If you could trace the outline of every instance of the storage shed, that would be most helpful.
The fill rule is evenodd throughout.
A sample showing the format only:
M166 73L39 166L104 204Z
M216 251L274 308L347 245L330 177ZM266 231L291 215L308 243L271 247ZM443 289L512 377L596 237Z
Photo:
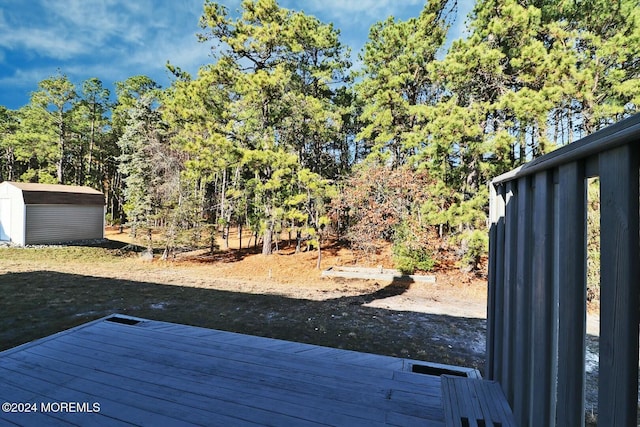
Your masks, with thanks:
M19 245L56 243L80 240L104 238L104 197L102 193L89 187L31 183L5 182L0 183L0 241L9 241Z

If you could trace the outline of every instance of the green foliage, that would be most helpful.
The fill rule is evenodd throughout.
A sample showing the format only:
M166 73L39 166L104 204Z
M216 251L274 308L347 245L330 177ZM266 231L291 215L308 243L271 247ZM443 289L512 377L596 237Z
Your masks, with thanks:
M599 179L595 178L588 181L587 194L587 226L586 230L587 234L587 301L594 302L599 302L600 296L600 190Z
M435 265L435 261L430 251L424 248L412 248L402 243L393 246L394 263L397 269L404 274L412 274L416 272L416 270L425 271L431 271Z
M55 157L57 183L61 184L66 183L67 161L68 152L72 149L71 144L72 113L71 115L72 104L77 100L77 96L74 84L70 81L66 75L59 74L39 82L39 91L32 93L31 103L34 109L40 116L43 122L49 126L48 133L55 134L57 147L57 151Z
M341 41L338 29L309 15L281 7L275 0L244 0L237 13L230 13L224 5L205 0L199 40L212 45L214 60L193 76L168 63L168 70L177 78L166 91L146 76L136 75L114 85L115 103L98 78L87 79L79 90L62 72L40 82L29 104L14 112L0 106L0 179L90 185L106 192L110 218L128 220L147 229L163 228L167 247L204 239L215 242L216 233L238 224L262 235L264 253L270 253L272 233L287 229L319 249L332 231L366 253L376 252L383 242L393 242L396 262L408 270L429 267L429 254L422 251L436 240L456 244L461 264L475 269L486 252L487 184L491 178L640 110L640 11L635 0L538 1L478 0L468 20L468 36L443 51L455 0L428 0L419 15L402 21L391 17L373 25L360 58L362 66L350 75L350 53ZM597 252L589 248L590 264L597 264Z
M488 251L488 237L487 233L480 230L475 230L463 234L462 241L462 247L464 252L462 256L462 261L473 270L478 269L482 257L486 255Z
M201 41L215 44L216 63L202 68L195 79L182 75L167 94L164 116L175 130L174 143L190 157L186 162L186 173L194 179L207 182L215 194L210 200L203 199L203 210L211 212L212 219L225 226L233 222L247 224L263 233L263 253L271 253L271 234L286 224L291 230L313 230L316 239L321 239L329 186L325 179L336 177L340 167L331 151L341 129L340 111L333 99L335 91L330 85L346 80L346 70L349 64L335 28L301 12L295 12L282 8L273 0L243 1L240 16L232 18L225 6L210 1L206 1L201 22Z
M432 252L428 247L428 242L420 239L416 236L415 229L406 222L402 222L396 229L392 250L394 263L397 269L404 274L413 274L416 270L427 271L431 271L436 264Z
M398 21L391 17L384 21L376 24L371 28L368 41L361 56L364 64L363 80L355 87L361 98L367 100L359 120L364 124L358 137L373 142L372 156L384 162L389 161L394 167L406 164L411 157L424 141L413 137L424 121L420 114L421 107L432 104L438 95L438 89L428 68L429 64L435 60L436 54L443 45L448 27L447 6L449 2L445 0L428 1L420 16L406 21Z

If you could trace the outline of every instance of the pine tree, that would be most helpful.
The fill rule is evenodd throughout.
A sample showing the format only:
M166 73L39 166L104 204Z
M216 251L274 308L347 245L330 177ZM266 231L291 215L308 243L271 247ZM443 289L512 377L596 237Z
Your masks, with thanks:
M155 98L151 92L142 96L128 111L128 119L124 132L118 141L118 145L122 153L119 158L119 171L124 175L124 196L125 200L124 209L135 236L139 228L143 228L147 232L148 247L152 251L152 238L153 220L159 206L159 200L155 196L163 178L158 173L158 164L153 162L159 158L155 155L160 149L162 142L162 132L159 113L154 109Z
M201 23L204 32L200 39L214 42L217 62L200 70L198 78L193 80L182 74L174 86L177 95L196 104L195 112L180 106L183 102L173 103L172 122L181 123L185 131L178 131L178 139L190 157L189 167L197 177L206 179L215 190L216 214L220 223L228 228L233 213L237 221L244 220L263 235L263 253L271 254L273 234L281 229L285 219L286 201L297 188L293 183L298 172L306 168L321 176L338 176L339 166L333 151L341 123L340 111L333 100L335 93L331 86L346 79L347 53L338 40L338 32L330 25L323 24L311 16L281 8L274 0L243 1L241 17L232 19L223 5L207 1Z
M31 103L33 107L42 115L43 120L53 126L57 140L58 152L56 162L56 178L58 183L62 184L66 183L66 179L67 157L69 149L68 143L70 139L71 117L70 112L73 108L73 104L77 101L77 96L74 84L70 81L66 75L59 74L43 80L39 84L39 90L32 94Z
M6 180L11 181L15 180L16 174L16 164L14 142L13 137L18 129L19 123L17 117L16 112L8 109L4 106L0 106L0 182Z

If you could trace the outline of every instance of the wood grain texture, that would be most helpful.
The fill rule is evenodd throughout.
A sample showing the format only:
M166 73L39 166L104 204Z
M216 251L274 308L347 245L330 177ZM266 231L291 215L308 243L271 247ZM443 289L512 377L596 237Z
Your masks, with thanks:
M498 382L485 380L442 375L442 388L445 422L447 427L477 427L481 426L488 427L513 427L517 425L510 407Z
M496 188L492 187L491 214L493 218L490 231L492 244L490 248L492 259L490 266L489 277L490 286L488 292L487 329L487 356L486 375L490 378L499 380L501 375L502 356L502 344L503 340L502 333L503 321L502 312L504 288L504 261L505 245L504 241L505 227L505 186L500 186Z
M533 243L532 275L532 323L531 346L533 356L532 365L533 374L532 394L536 397L533 401L532 411L534 415L531 422L531 426L549 427L555 425L556 376L557 370L556 360L557 344L556 328L557 308L556 303L557 299L553 275L554 257L559 255L554 253L553 236L553 219L554 193L552 171L535 174L534 202L533 239L529 242Z
M503 322L501 334L503 340L502 347L501 384L508 401L513 401L514 391L514 365L516 357L515 350L515 337L516 317L515 298L516 292L515 285L518 266L517 262L518 246L518 226L517 183L509 181L506 185L505 227L504 274L503 297Z
M519 243L517 249L517 267L515 289L515 303L516 317L514 351L515 356L513 381L514 391L514 396L512 404L518 425L527 426L531 417L532 383L533 374L531 360L531 311L532 297L531 293L532 285L531 267L532 245L523 243L532 241L533 231L533 193L530 177L525 177L517 180L518 228L517 238Z
M638 219L639 213L639 198L638 153L637 144L620 147L601 154L599 163L601 192L601 237L600 340L599 375L599 418L605 420L611 425L636 425L638 362L638 336L639 264L640 260L638 243L639 235Z
M517 424L523 426L584 425L586 302L586 178L600 175L601 190L601 266L599 402L598 418L608 425L636 425L638 388L638 331L640 292L640 234L639 219L640 113L534 160L494 179L490 185L492 199L515 200L515 204L506 200L505 214L500 218L495 207L490 210L492 225L490 236L489 282L488 363L490 378L499 380L513 409ZM515 262L510 253L512 245L516 247ZM503 235L498 225L501 219L504 229ZM516 195L508 197L509 189Z
M561 167L559 171L559 197L560 209L558 233L559 243L559 252L562 258L562 266L559 270L559 321L557 425L561 426L584 425L585 373L586 287L586 191L584 165L580 162L574 162Z
M412 372L412 365L429 365L425 362L367 354L140 319L140 323L132 325L111 322L103 319L41 340L0 353L0 398L4 401L40 402L59 401L100 402L100 412L86 414L20 414L0 413L0 424L32 426L41 425L223 425L227 426L264 425L334 425L367 426L400 425L444 426L440 377ZM473 370L441 365L464 374Z

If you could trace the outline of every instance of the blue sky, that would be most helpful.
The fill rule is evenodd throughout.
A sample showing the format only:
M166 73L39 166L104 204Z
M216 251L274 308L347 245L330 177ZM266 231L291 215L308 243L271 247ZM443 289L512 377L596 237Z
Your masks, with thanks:
M28 103L31 92L37 89L38 82L55 74L59 70L78 86L86 79L97 76L113 94L113 83L135 75L147 75L165 88L171 81L164 64L168 61L195 75L200 66L211 62L208 45L197 42L198 24L204 0L0 0L0 105L16 109ZM327 23L331 22L340 30L343 43L351 46L354 59L366 41L371 24L392 16L403 20L419 14L425 4L425 0L280 0L279 4L286 8L304 11ZM458 19L450 34L452 38L461 37L465 18L473 6L473 0L458 0ZM232 11L239 9L241 0L218 0Z

